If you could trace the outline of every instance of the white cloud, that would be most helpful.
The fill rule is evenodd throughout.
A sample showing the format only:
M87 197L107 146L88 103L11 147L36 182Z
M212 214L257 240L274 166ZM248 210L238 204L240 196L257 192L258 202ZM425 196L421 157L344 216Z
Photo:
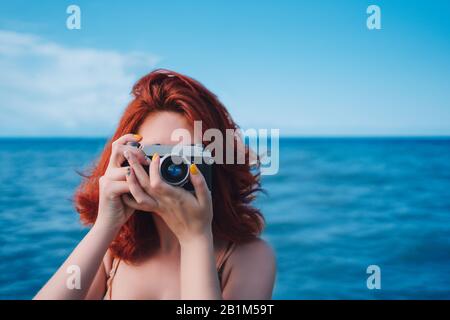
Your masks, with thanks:
M85 48L71 48L46 40L34 35L0 30L0 136L15 136L32 135L37 136L60 135L105 135L111 133L121 113L130 99L129 95L132 85L140 76L154 68L159 60L157 56L139 52L121 53L113 51Z

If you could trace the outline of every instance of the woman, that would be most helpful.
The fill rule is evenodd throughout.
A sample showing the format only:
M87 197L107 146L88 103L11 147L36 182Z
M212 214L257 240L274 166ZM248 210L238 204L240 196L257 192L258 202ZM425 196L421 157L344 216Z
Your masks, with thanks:
M93 227L55 274L39 292L34 299L271 299L276 269L274 254L266 242L259 238L264 222L261 213L250 204L259 188L259 180L251 171L250 164L213 164L211 192L196 164L190 165L190 181L196 193L167 184L159 175L160 156L156 154L150 160L132 143L172 145L171 135L175 129L183 129L190 133L190 140L181 140L181 144L204 143L202 134L195 133L193 121L202 121L202 130L215 128L224 134L227 129L238 129L225 108L214 95L198 82L181 74L159 69L145 76L136 83L132 91L134 98L127 108L112 139L107 143L98 163L82 183L75 196L75 204L83 222ZM78 276L78 285L69 285ZM247 157L250 150L244 149Z

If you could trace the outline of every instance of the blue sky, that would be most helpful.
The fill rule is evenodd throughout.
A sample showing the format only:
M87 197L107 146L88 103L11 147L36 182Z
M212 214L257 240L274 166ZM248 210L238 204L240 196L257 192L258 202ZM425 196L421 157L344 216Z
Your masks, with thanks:
M190 75L203 83L219 96L239 124L245 128L279 128L284 135L330 136L357 135L450 135L450 1L137 1L91 1L27 1L1 2L0 8L0 136L105 136L111 134L128 100L131 86L140 76L157 67L169 68ZM368 30L366 26L366 7L376 3L381 9L382 30ZM67 30L66 25L66 9L71 3L81 7L81 30Z

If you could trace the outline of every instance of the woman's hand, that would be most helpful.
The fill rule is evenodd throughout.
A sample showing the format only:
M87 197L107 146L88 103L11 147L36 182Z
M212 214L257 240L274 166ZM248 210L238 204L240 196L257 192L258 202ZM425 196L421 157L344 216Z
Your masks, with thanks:
M134 153L125 150L124 154L130 165L130 174L126 177L131 195L127 194L122 196L124 203L130 207L139 210L153 212L159 215L165 222L181 243L189 242L191 240L211 234L211 227L213 215L212 202L211 195L204 178L194 163L190 168L190 179L195 191L195 196L182 188L169 185L160 178L159 169L160 158L158 154L155 154L150 162L148 174Z
M125 145L129 142L136 142L142 139L139 135L127 134L112 142L112 150L109 163L104 175L99 180L99 207L97 219L94 225L106 227L115 231L119 230L121 226L125 223L135 210L125 205L121 197L122 195L130 192L129 185L126 180L126 176L130 168L121 166L125 160L123 153L126 150L135 156L136 161L146 162L145 156L141 150L133 146Z

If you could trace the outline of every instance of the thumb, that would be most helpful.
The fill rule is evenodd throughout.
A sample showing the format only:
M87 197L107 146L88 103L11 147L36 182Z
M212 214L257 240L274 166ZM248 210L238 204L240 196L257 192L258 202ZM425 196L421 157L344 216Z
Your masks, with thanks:
M198 168L195 164L191 164L189 168L190 174L190 180L194 188L195 192L198 202L202 205L206 205L210 201L211 195L210 191L207 185L206 181L204 177Z

